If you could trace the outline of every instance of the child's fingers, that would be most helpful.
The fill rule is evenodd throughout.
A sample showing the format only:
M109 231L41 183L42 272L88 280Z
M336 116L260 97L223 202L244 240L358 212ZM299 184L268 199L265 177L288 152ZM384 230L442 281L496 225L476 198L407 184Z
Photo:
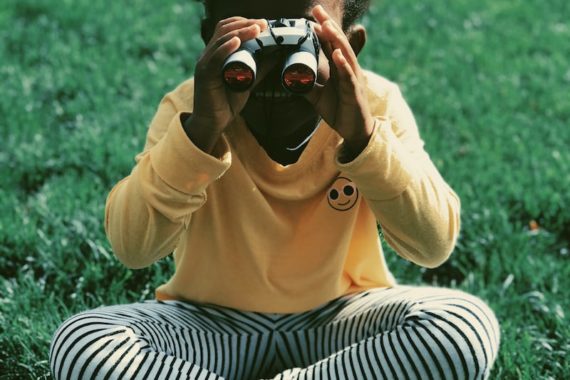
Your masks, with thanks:
M321 49L323 52L329 63L329 68L331 71L331 77L334 77L336 69L332 59L333 48L330 42L330 41L320 37L320 34L322 34L322 30L320 26L321 25L315 24L314 29L317 35L317 37L319 37Z
M248 27L251 25L258 25L261 31L267 30L267 21L262 19L247 19L241 18L236 20L235 20L219 26L218 32L219 31L218 35L221 36L226 34L234 30L243 28Z
M312 9L312 13L315 18L319 24L323 24L326 20L331 19L327 12L324 9L321 5L317 5Z
M250 27L254 25L258 25L260 31L267 29L267 24L266 20L258 19L248 19L241 17L230 17L232 18L224 19L217 23L212 36L209 42L207 47L208 47L215 43L222 37L234 31Z
M255 38L260 34L261 30L260 26L257 24L251 24L251 25L241 28L229 31L221 37L220 36L221 43L218 43L218 46L235 36L239 38L242 41L246 41Z
M257 24L253 24L247 27L231 31L222 36L218 38L214 41L206 48L201 60L207 62L211 60L213 55L217 52L220 47L235 37L239 39L240 43L254 38L258 36L260 32L260 28Z
M216 48L220 46L224 43L230 39L234 37L238 37L242 42L255 38L260 34L260 28L258 24L253 24L248 26L230 31L218 38L218 40L213 43L213 47Z
M196 70L201 72L208 76L208 73L213 75L217 75L221 69L223 63L227 57L238 49L241 43L240 39L236 36L232 36L231 38L227 38L223 43L209 54L209 56L204 56L196 66Z
M329 41L332 45L333 49L341 48L344 56L354 69L356 69L358 62L355 54L341 26L336 23L334 19L331 18L321 5L317 5L311 12L320 25L314 29L319 32L316 34L324 41Z
M217 66L218 62L221 65L226 58L235 51L239 48L241 42L238 36L233 36L226 41L217 48L214 52L211 57L210 62L213 66Z
M341 49L343 55L349 63L355 70L358 65L358 61L356 56L345 34L340 30L338 28L333 21L327 20L323 25L323 35L325 39L329 41L334 49Z
M328 14L321 5L319 5L314 8L313 9L313 14L321 27L322 26L326 23L331 23L332 26L339 32L344 34L344 31L343 31L341 26L329 15Z
M349 98L352 99L356 96L359 84L358 79L350 64L344 56L340 49L335 49L333 53L333 60L337 70L341 97L343 95L349 95Z
M233 17L226 18L219 21L218 22L216 25L216 29L227 24L229 24L233 22L243 20L247 20L246 18L239 16L231 16Z
M319 39L320 45L327 58L327 59L331 60L332 58L332 52L333 50L330 41L329 41L324 37L323 33L322 26L318 24L314 24L313 28L316 34Z

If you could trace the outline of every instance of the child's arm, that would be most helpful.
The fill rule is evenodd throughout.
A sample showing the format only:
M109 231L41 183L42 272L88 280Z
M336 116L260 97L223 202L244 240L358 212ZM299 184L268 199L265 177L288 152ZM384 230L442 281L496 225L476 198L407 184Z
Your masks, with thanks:
M240 17L232 17L218 22L212 37L197 63L195 73L195 81L187 81L163 99L148 131L145 149L136 159L137 163L130 175L115 186L108 196L105 212L105 230L117 257L127 266L133 268L142 268L171 253L176 246L181 232L190 222L192 213L206 203L206 188L229 168L231 159L228 145L222 135L224 129L241 110L250 94L246 92L238 94L227 93L219 73L225 58L239 47L241 42L256 37L266 26L265 20L251 20Z
M192 213L200 207L206 200L205 192L208 185L222 175L230 165L231 159L226 141L221 137L210 154L205 153L186 136L182 124L182 110L192 109L185 105L188 94L192 94L193 83L189 81L164 97L150 125L144 150L136 158L137 163L130 175L117 184L110 193L107 199L105 214L105 229L114 252L125 265L132 268L142 268L171 253L177 244L180 234L190 221Z
M356 55L343 31L319 5L313 9L313 14L318 22L315 29L325 53L331 65L331 78L324 86L317 86L307 97L329 125L337 131L345 141L336 162L340 170L348 175L356 184L382 227L387 241L402 256L422 266L434 267L445 261L453 249L460 227L460 203L458 197L442 178L425 151L413 116L397 87L384 80L372 87L372 95L367 91L373 84L360 67Z
M424 144L420 137L414 117L397 86L374 74L368 73L369 98L376 123L371 139L361 154L352 161L343 163L341 150L337 159L337 166L355 182L380 224L387 242L403 257L419 265L430 267L436 267L445 261L453 250L460 228L460 199L443 179L424 149Z
M312 13L317 22L313 27L321 43L322 50L327 59L331 77L324 84L317 82L313 90L304 96L328 124L343 138L346 151L353 158L357 156L367 144L371 136L374 124L367 97L365 75L358 62L357 56L344 31L328 14L320 4L313 8Z

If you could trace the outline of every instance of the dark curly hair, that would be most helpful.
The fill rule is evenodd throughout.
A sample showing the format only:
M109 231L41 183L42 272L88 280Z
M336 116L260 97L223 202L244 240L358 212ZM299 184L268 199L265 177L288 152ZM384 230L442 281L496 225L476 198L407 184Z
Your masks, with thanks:
M356 20L360 18L368 9L370 4L370 0L344 0L344 13L342 23L342 28L346 31L350 26L354 24Z
M370 0L343 0L343 11L344 11L342 23L342 27L344 31L347 31L355 22L358 19L368 10L370 4ZM207 22L209 19L210 10L208 5L211 4L211 0L194 0L201 3L204 5L206 14L203 22Z

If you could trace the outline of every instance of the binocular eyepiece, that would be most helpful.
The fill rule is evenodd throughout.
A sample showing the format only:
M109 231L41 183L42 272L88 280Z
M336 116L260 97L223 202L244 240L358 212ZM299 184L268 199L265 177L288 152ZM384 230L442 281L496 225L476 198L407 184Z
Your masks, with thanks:
M230 90L238 92L248 90L253 84L256 78L257 66L256 60L262 50L267 51L274 48L285 49L286 56L281 75L282 85L288 91L295 94L302 94L310 91L313 87L317 78L317 71L320 46L318 39L309 21L305 19L280 19L276 20L268 20L268 29L260 34L258 38L244 42L237 51L230 55L224 63L222 71L223 81Z

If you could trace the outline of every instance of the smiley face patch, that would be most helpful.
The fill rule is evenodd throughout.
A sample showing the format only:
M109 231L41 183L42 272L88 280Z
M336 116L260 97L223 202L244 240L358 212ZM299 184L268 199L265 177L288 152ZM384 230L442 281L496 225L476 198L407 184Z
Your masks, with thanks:
M359 195L358 190L356 186L352 181L345 177L338 177L329 189L327 194L328 200L329 205L334 209L338 211L347 211L351 209L356 203L358 199Z

